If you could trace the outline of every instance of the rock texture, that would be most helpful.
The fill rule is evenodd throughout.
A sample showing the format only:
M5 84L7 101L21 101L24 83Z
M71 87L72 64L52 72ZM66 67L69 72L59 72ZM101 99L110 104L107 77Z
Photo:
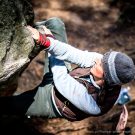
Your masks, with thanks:
M8 95L12 93L16 89L17 85L18 76L23 69L27 66L30 61L30 57L29 56L33 49L34 43L29 31L27 30L26 25L32 25L34 20L34 13L31 5L28 1L24 0L0 0L0 95Z

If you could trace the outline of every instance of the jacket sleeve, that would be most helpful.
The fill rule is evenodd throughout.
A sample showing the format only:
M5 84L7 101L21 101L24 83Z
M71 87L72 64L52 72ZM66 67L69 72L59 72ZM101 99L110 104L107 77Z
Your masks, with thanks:
M58 59L70 62L71 63L79 65L81 67L88 67L93 66L95 59L100 58L104 57L102 56L104 55L95 52L91 52L80 50L68 44L61 42L57 40L55 40L51 38L49 38L51 43L51 44L48 50L49 52L50 53Z
M88 92L86 88L80 83L77 81L67 73L67 69L63 61L55 58L54 56L51 56L49 57L50 67L53 74L53 77L54 83L59 92L73 104L78 108L83 111L89 114L98 114L100 113L100 109L93 98L92 97Z

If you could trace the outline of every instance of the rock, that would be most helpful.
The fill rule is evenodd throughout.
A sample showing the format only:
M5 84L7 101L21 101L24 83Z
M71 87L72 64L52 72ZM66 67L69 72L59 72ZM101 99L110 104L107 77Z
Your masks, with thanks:
M30 33L26 27L26 25L33 25L34 18L34 14L33 9L31 5L28 1L24 0L0 0L0 50L0 95L8 95L12 94L15 90L17 86L17 81L20 74L27 66L29 64L30 60L36 56L38 52L34 54L31 58L29 57L34 47L34 42L32 38Z

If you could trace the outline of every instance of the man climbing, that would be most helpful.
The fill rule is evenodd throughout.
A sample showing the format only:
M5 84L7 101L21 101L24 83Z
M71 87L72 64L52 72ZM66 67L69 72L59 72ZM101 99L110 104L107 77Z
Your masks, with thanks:
M112 108L116 101L120 93L121 85L128 83L134 79L135 73L135 66L131 58L125 54L120 52L112 51L107 52L103 55L95 52L82 51L68 44L67 45L67 40L64 23L58 18L52 18L46 21L36 23L36 27L40 27L45 33L38 32L37 29L27 26L28 30L32 33L32 36L38 46L40 46L45 49L46 54L45 63L45 70L44 77L42 83L33 90L25 92L19 95L7 97L0 97L0 104L3 108L0 114L16 114L32 116L43 116L49 118L63 117L71 121L81 120L88 117L93 116L98 116L102 115L106 113ZM77 64L80 68L73 69L72 71L69 63Z

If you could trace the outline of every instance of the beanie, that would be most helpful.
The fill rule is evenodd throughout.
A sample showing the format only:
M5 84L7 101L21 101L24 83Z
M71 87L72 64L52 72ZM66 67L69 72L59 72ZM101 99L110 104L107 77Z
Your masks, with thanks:
M128 83L134 79L135 77L135 66L132 59L130 57L123 53L115 51L110 51L106 53L105 53L103 57L103 66L105 81L106 81L108 85L119 85Z

